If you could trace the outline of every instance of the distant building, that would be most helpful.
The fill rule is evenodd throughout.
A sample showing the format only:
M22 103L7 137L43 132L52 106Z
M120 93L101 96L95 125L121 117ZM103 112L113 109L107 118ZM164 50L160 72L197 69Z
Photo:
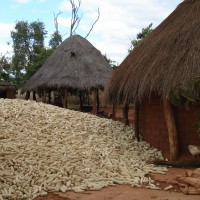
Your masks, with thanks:
M15 98L15 87L12 83L2 80L0 80L0 98L7 98L11 99Z

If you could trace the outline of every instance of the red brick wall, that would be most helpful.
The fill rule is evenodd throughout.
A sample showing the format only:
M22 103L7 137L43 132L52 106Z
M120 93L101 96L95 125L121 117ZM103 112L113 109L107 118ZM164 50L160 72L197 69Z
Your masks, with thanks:
M16 98L15 97L15 91L11 90L7 90L7 98L12 99Z
M140 110L140 120L139 124L140 132L145 141L149 142L153 147L157 148L163 152L164 156L169 157L169 149L168 134L164 114L163 109L163 105L161 99L157 97L153 97L151 100L142 102ZM174 113L177 129L178 134L179 144L180 153L183 154L188 153L187 145L189 144L200 145L200 138L195 130L191 127L195 120L195 114L198 109L200 110L200 106L198 105L191 107L189 111L182 109L174 107Z
M187 146L187 145L191 144L196 145L200 145L200 138L198 134L194 128L192 127L196 119L198 109L199 110L200 110L200 106L199 105L195 105L195 106L190 107L190 109L188 110L177 108L174 109L174 113L176 121L177 129L177 133L178 131L179 135L180 148L181 152L185 152L188 151Z
M140 134L142 135L143 139L149 143L154 147L157 148L163 152L166 157L168 154L169 146L167 129L161 100L157 98L155 98L150 101L148 101L142 102L140 107L139 124Z

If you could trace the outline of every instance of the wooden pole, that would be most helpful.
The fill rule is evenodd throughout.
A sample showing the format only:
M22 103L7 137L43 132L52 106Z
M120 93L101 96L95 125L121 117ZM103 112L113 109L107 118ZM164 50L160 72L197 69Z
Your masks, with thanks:
M97 90L94 90L93 95L93 103L92 114L96 115L97 113Z
M89 107L90 104L90 94L88 89L87 94L87 101Z
M96 114L99 114L100 101L99 98L99 92L97 88L96 93L97 105L97 109Z
M139 117L140 109L140 105L139 101L136 100L134 107L134 123L133 121L134 125L134 129L136 138L138 142L140 141L139 130Z
M42 100L43 103L46 103L46 89L43 89L43 93Z
M115 102L113 103L112 112L112 119L115 120L116 120L116 111L117 107Z
M64 93L63 106L63 108L67 108L68 107L67 102L68 94L68 90L66 89L65 88Z
M30 91L27 91L25 96L25 100L31 99L30 98Z
M128 115L129 109L129 104L125 102L123 105L123 110L122 108L123 113L123 117L124 123L125 125L129 125Z
M163 100L164 113L167 127L168 131L169 146L170 154L170 161L174 161L177 160L179 152L178 145L178 137L177 132L176 125L174 117L173 110L171 103L166 99Z
M51 104L51 90L49 88L48 93L48 104Z
M37 92L33 91L33 100L36 101L37 101L36 97L36 93Z
M81 113L83 110L83 102L82 95L82 91L79 92L80 108Z

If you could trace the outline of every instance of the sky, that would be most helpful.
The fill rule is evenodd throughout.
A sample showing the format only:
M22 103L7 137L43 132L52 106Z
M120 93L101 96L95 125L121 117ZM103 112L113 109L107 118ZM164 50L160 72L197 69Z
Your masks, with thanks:
M99 8L100 14L99 19L88 37L87 40L111 60L119 64L124 60L128 53L131 42L131 40L136 39L137 34L151 23L153 23L153 28L156 28L183 0L105 0L81 0L81 6L79 10L79 16L82 16L81 20L76 33L84 37L86 36L95 20L97 19ZM14 28L17 21L26 21L31 22L39 20L45 24L45 27L48 32L46 40L46 46L48 42L51 35L55 30L54 19L54 14L62 13L58 15L58 28L64 40L68 37L70 32L71 8L70 0L0 0L0 54L12 55L12 40L10 34ZM79 0L73 0L77 3Z

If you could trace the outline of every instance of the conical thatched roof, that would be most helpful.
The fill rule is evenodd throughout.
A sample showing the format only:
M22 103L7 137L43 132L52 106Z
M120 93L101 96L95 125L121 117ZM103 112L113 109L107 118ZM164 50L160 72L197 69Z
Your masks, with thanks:
M197 76L200 76L200 0L185 0L146 38L129 54L113 74L106 90L107 96L107 100L122 102L126 100L129 102L138 98L141 99L148 96L153 93L160 95L163 97L167 97L172 88L176 87L179 83L186 87L189 80Z
M3 80L0 80L0 91L4 91L9 89L10 90L15 90L15 86L11 83Z
M33 90L39 88L71 88L81 90L95 88L103 88L106 83L111 75L112 71L111 67L100 52L90 42L78 35L73 35L65 40L47 60L44 64L30 79L23 87L23 91L28 91Z

